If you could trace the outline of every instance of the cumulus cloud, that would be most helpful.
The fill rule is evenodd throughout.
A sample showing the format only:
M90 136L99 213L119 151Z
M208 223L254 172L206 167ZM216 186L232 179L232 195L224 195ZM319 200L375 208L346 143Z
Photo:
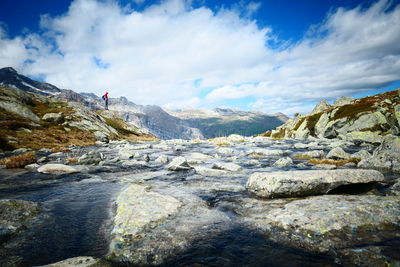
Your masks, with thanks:
M0 67L12 66L27 75L44 77L46 81L60 87L100 94L106 89L114 96L127 96L130 100L140 104L156 104L172 108L194 108L215 107L225 101L245 99L254 99L246 108L272 112L283 111L291 113L312 108L304 104L325 98L332 99L340 96L378 88L400 79L400 6L390 7L389 2L382 0L365 9L360 7L350 10L340 8L330 13L322 24L312 27L303 40L280 49L268 47L268 41L277 40L271 28L258 26L251 16L261 5L257 2L240 2L242 10L236 7L214 11L206 7L194 8L189 0L169 0L147 7L140 11L120 6L117 1L74 0L66 13L57 17L41 16L42 33L10 38L0 29Z

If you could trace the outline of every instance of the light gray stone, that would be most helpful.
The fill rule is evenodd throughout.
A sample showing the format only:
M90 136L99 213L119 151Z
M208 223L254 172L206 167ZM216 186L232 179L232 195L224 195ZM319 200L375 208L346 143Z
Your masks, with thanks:
M343 169L336 170L320 170L298 171L272 172L257 172L252 174L247 182L246 187L258 196L270 198L283 197L291 197L313 195L326 193L340 186L349 184L377 182L384 180L384 176L380 172L373 170Z
M232 148L220 147L216 149L218 150L217 151L219 154L228 155L234 154L234 150Z
M228 172L224 170L214 169L209 168L200 166L195 166L194 168L196 173L203 176L214 176L218 177L221 176L225 176L229 173Z
M62 164L46 164L41 166L36 170L39 172L44 173L53 174L72 173L77 172L79 171L75 168L74 167Z
M49 122L62 123L64 121L64 117L61 111L57 113L45 113L47 114L43 115L42 120Z
M354 103L355 99L356 98L341 96L343 97L338 98L334 103L335 108L336 107L345 105Z
M328 153L326 157L329 159L340 160L345 160L350 158L350 155L343 150L343 149L339 147L335 147Z
M256 149L248 151L248 154L260 154L264 156L283 156L285 154L283 150L276 149L272 149L258 148L260 149Z
M327 252L333 249L353 247L373 243L379 243L390 238L400 238L399 228L400 220L400 202L398 197L387 197L371 195L325 195L310 197L305 199L295 200L286 203L281 200L273 200L267 205L271 208L263 212L258 207L247 213L245 220L253 224L262 231L266 231L272 240L292 246L311 251L320 252Z
M0 100L0 108L1 108L9 112L17 115L24 118L31 120L35 122L39 122L40 120L40 118L34 113L25 105L21 104L22 103L16 102L4 101Z
M312 114L314 114L319 113L331 108L332 106L325 100L321 100L323 101L319 101L321 102L317 104L311 113Z
M169 170L174 171L188 170L192 168L191 167L188 163L186 159L183 157L176 157L168 164L166 168Z
M351 157L354 158L361 160L365 159L369 159L367 158L371 157L371 154L367 151L363 149L364 150L361 150L357 152L352 154Z
M233 172L237 172L243 169L242 168L242 167L236 164L232 163L226 163L216 162L218 163L214 163L212 168L215 169L229 171Z
M288 157L283 157L285 158L281 158L274 163L273 166L276 167L286 167L291 166L293 165L293 161L292 159Z
M337 169L336 165L332 164L317 164L313 166L313 169L322 170L332 170Z
M157 163L164 164L168 163L169 159L168 160L168 156L164 155L160 155L155 161Z

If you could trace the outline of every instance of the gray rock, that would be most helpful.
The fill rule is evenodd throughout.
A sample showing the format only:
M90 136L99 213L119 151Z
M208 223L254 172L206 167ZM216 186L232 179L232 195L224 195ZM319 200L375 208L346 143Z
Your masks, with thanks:
M188 163L186 159L183 157L176 157L168 164L166 168L169 170L174 171L188 170L192 168L191 167Z
M339 147L335 147L328 153L326 157L329 159L340 160L350 159L350 155L343 150L343 149Z
M23 154L29 151L29 149L25 148L18 148L20 149L16 149L11 152L16 155Z
M246 220L256 225L260 229L273 234L267 235L274 241L308 250L319 252L326 252L333 249L353 247L366 244L377 244L383 241L400 237L400 202L398 197L387 197L371 195L323 195L284 203L281 199L269 202L270 209L263 212L257 207L252 212L248 211Z
M24 167L24 168L29 171L36 171L39 167L40 165L36 163L31 164L27 165Z
M173 197L148 190L146 187L134 184L129 186L123 191L119 195L116 202L117 207L114 219L114 228L112 231L113 238L110 245L110 254L114 257L131 257L123 250L127 243L131 243L135 240L140 240L142 232L146 229L150 229L163 222L170 216L178 212L182 204L182 203Z
M336 107L345 105L354 103L355 99L356 98L341 96L343 97L338 98L334 103L335 108Z
M292 166L293 164L293 160L291 158L287 157L283 158L281 158L274 163L273 166L276 167L285 167Z
M39 172L44 173L53 174L72 173L77 172L79 171L75 168L74 167L62 164L46 164L41 166L36 170Z
M62 261L46 265L40 266L43 267L72 267L70 266L79 267L112 267L111 263L105 261L101 259L96 258L87 256L80 256L78 257L70 258Z
M96 131L93 133L97 141L99 141L105 143L109 143L109 135L107 133L100 131Z
M336 165L332 164L317 164L313 166L313 169L322 170L332 170L337 169Z
M58 112L60 113L46 113L42 118L42 120L49 122L61 123L64 122L64 117L62 113L63 112Z
M372 156L371 155L368 151L364 150L361 150L357 152L352 154L351 157L354 158L361 160L367 159Z
M256 149L248 151L248 154L260 154L264 156L282 156L286 153L282 150L276 149L270 149L258 148L260 149Z
M155 161L157 163L164 164L168 163L169 159L168 160L168 156L164 155L160 155Z
M312 114L320 113L321 112L331 108L332 106L325 100L323 100L318 104L316 106L311 113Z
M237 172L243 169L242 168L242 167L236 164L232 163L226 163L216 162L218 163L214 163L212 167L214 169L223 170L233 172Z
M33 202L25 201L21 200L1 199L0 202L0 243L4 242L11 238L12 236L25 228L29 222L29 220L39 213L41 210L41 205L37 203Z
M25 105L18 102L16 102L4 101L0 100L0 108L1 108L9 112L17 115L24 118L31 120L35 122L39 122L40 120L40 118L34 113Z
M316 124L315 124L314 128L315 134L319 137L323 137L323 134L324 130L327 126L329 122L329 117L328 113L323 113Z
M229 155L234 154L234 150L232 148L220 147L218 149L217 147L217 152L220 154Z
M399 104L395 106L394 109L394 114L396 118L398 125L400 125L400 104Z
M232 134L228 136L227 139L228 141L233 142L244 142L245 140L245 138L243 136L235 134Z
M229 173L228 172L224 170L214 169L209 168L200 166L195 166L194 168L196 173L202 176L213 176L217 177L221 176L225 176Z
M357 184L383 181L384 177L380 172L373 170L343 169L336 170L320 170L298 171L272 172L257 172L252 174L247 182L246 187L258 196L269 198L284 197L294 197L320 194L324 194L340 186L350 184Z
M104 155L101 153L96 151L92 151L90 152L85 154L78 158L78 163L84 165L96 165L100 163L104 158Z
M383 139L379 132L363 131L354 131L340 136L344 139L349 141L358 142L365 142L373 144L377 144L381 143Z
M142 168L149 167L148 163L146 161L132 160L124 160L126 161L122 161L121 166L125 168L131 168L133 167L138 168Z
M386 194L393 196L400 196L400 181L397 181L396 183L392 185L388 191L388 193Z
M303 155L310 158L322 158L326 155L325 154L323 150L311 150L313 151L302 152L304 153L299 153L296 155L300 155L304 156Z

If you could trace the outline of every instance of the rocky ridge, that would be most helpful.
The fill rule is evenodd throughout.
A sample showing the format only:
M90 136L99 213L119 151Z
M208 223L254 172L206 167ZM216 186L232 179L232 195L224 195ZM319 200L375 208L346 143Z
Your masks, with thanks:
M280 125L288 119L284 114L274 114L270 115L259 112L253 112L235 111L227 109L215 109L214 111L178 112L167 110L155 105L138 105L123 97L118 98L110 98L109 103L109 109L113 111L115 115L122 119L129 124L145 133L150 133L161 139L176 139L174 138L187 139L208 138L235 133L239 133L247 135L259 134ZM13 68L4 68L0 70L0 85L20 89L24 91L44 96L55 96L66 101L80 103L87 108L93 111L104 110L104 105L102 99L94 94L84 93L77 93L68 89L60 89L53 85L36 81L17 73ZM205 114L200 119L197 114ZM207 114L212 114L208 118Z

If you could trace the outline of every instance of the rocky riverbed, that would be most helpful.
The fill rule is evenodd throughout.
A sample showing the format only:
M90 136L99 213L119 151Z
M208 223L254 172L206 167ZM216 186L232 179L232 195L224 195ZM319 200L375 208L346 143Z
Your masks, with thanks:
M68 260L51 266L78 265L82 266L149 265L182 266L193 265L228 266L232 265L313 266L359 265L364 266L395 266L400 264L400 192L398 168L399 137L387 137L379 148L367 143L355 145L351 142L323 139L301 141L292 139L278 140L262 137L231 136L217 140L205 141L170 140L166 141L133 143L118 141L85 148L71 147L70 151L53 153L45 149L37 151L38 163L19 169L0 169L0 266L22 266L43 265ZM2 156L25 152L20 150Z

